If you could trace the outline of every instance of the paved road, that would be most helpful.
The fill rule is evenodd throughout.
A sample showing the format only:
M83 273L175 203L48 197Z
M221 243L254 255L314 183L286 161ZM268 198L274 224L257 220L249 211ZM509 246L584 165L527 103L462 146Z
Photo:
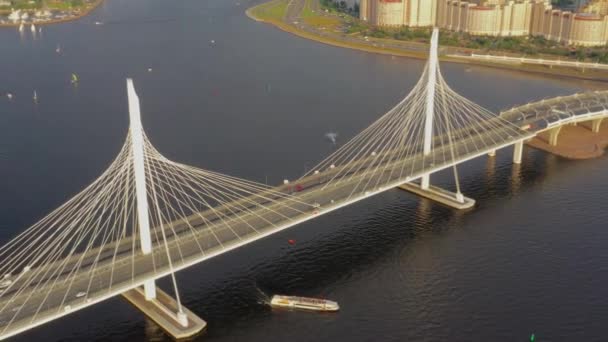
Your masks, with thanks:
M540 58L531 58L519 57L503 56L487 54L475 54L465 55L460 54L450 56L454 57L479 61L486 61L502 63L521 64L533 64L547 66L547 65L554 66L571 67L586 70L608 70L608 64L582 62L569 60L546 59Z

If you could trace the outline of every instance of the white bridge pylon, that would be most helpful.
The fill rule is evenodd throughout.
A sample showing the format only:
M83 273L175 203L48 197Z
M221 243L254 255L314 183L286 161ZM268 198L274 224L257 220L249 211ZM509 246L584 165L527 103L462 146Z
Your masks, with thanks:
M425 116L424 139L424 147L423 152L425 156L429 156L432 148L433 128L433 122L435 110L435 97L437 77L439 63L438 56L438 44L439 32L437 28L433 29L430 44L430 50L428 64L428 80L426 92L426 107ZM421 184L422 189L427 190L430 184L430 175L427 174L422 177Z
M415 87L398 104L310 171L306 176L321 173L325 170L333 170L331 178L325 186L348 178L355 174L365 173L374 176L361 182L353 192L362 189L371 193L386 185L388 179L401 179L405 185L414 186L414 181L420 179L420 185L415 192L424 195L425 192L438 191L430 186L430 174L453 166L456 187L456 194L441 189L439 197L452 196L455 201L463 204L465 197L461 194L456 165L460 162L484 153L513 144L513 141L530 134L486 109L463 97L450 88L442 75L439 60L439 30L434 28L431 36L429 57L421 77Z
M133 164L136 192L137 218L138 219L140 242L143 254L147 255L152 252L152 240L150 230L148 200L144 159L144 135L141 121L140 104L139 99L135 91L132 79L127 79L127 86L128 100L130 119L130 141L133 157ZM146 299L149 300L156 298L156 288L154 279L144 282L144 291Z
M157 306L162 304L156 294L155 280L168 275L172 278L177 308L171 309L165 306L162 310L183 326L189 325L181 303L174 272L199 259L218 254L235 247L240 240L263 237L269 229L275 229L286 220L309 213L315 207L281 189L170 161L159 153L148 140L141 123L139 101L131 80L127 80L130 125L124 145L116 158L102 175L82 191L0 248L0 340L9 337L109 298L143 286L145 297Z

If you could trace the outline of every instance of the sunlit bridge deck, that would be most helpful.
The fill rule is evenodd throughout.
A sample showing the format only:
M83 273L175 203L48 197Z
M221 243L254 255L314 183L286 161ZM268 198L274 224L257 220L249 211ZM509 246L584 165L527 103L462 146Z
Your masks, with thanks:
M556 126L565 124L596 120L608 115L608 91L604 90L571 95L552 98L539 101L510 109L501 113L500 116L506 120L522 126L530 125L529 130L538 133Z

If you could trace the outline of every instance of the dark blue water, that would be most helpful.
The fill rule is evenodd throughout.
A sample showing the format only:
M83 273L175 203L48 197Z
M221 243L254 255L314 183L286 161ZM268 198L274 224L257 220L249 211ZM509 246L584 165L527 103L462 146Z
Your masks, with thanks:
M526 148L522 167L511 165L511 151L506 149L494 159L480 158L460 166L462 190L479 203L473 211L461 213L396 190L383 194L257 242L177 274L184 304L210 323L202 341L526 341L533 331L540 341L604 341L608 314L608 228L607 157L586 161L569 161ZM37 221L96 178L118 153L127 132L125 77L133 77L142 102L144 126L150 139L163 154L177 161L270 184L301 175L335 148L324 138L325 132L338 131L338 145L345 142L400 100L416 82L424 65L422 61L345 50L303 40L247 18L243 13L252 1L200 0L109 0L91 16L76 22L47 27L34 39L29 31L20 37L15 28L0 31L0 241L5 241ZM603 85L445 63L442 72L454 90L494 111L542 98L568 94ZM16 337L21 341L98 340L138 341L167 339L161 330L118 297ZM327 297L339 301L342 311L331 315L275 311L262 304L264 297L277 292ZM449 173L433 176L433 182L453 189L454 185ZM72 72L81 78L77 88L69 83ZM39 104L32 103L33 90L38 92ZM6 91L15 94L11 102L5 96ZM297 240L295 247L287 244L288 238Z

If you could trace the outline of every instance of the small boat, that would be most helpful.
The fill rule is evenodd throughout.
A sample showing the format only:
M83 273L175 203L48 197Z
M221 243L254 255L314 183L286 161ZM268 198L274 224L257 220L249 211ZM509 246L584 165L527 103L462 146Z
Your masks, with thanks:
M37 102L38 99L36 90L34 90L33 94L33 98L34 102Z
M34 33L36 33L36 28L34 24L31 24L31 31Z
M276 307L307 310L316 311L327 311L334 312L339 310L339 306L337 302L322 299L310 298L306 297L292 296L274 295L271 300L271 306Z
M103 25L103 22L97 21L96 20L95 25Z
M61 49L59 45L58 44L55 50L55 52L59 54L60 52L61 54Z
M74 73L72 73L71 79L71 83L74 84L78 83L78 78L76 74Z
M9 100L12 100L13 96L11 93L7 93L6 95Z

